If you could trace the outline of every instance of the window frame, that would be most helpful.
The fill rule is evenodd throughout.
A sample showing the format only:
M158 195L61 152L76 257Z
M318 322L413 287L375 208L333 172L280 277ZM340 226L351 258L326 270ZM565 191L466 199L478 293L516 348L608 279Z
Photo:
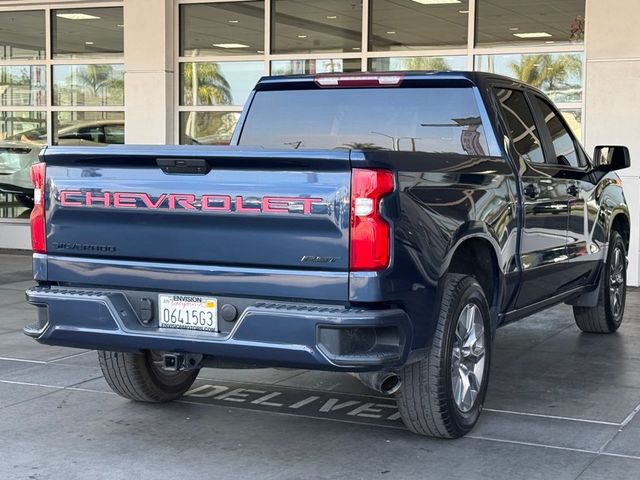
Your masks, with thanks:
M90 0L85 2L71 4L67 3L61 4L52 3L46 4L33 2L29 5L11 6L7 5L0 6L0 12L21 12L25 11L42 12L44 17L45 36L44 55L40 58L5 59L0 61L0 66L38 66L45 69L45 80L44 103L38 106L22 105L0 105L0 112L21 112L43 114L45 119L45 132L44 139L47 145L53 145L55 133L54 129L55 119L59 112L113 112L120 113L126 118L126 104L115 106L72 106L54 105L53 98L53 66L58 65L120 64L125 64L125 53L118 57L102 58L79 58L75 59L61 58L53 58L53 24L53 17L56 11L102 8L113 7L124 9L123 0L103 1ZM0 224L7 223L28 223L28 218L19 218L9 216L0 218ZM125 26L121 28L124 36Z
M556 165L548 161L548 148L546 140L540 131L537 118L527 94L527 89L524 85L516 84L508 84L500 82L492 82L490 86L493 98L496 103L498 114L504 134L510 139L510 150L507 152L517 166L518 161L522 160L531 168L547 167ZM543 162L532 162L526 158L516 149L504 108L496 92L498 89L515 91L521 93L530 112L536 129L538 133L538 138L544 160Z
M585 172L591 170L591 165L589 160L581 146L559 110L552 101L543 94L527 86L525 94L532 110L536 124L536 128L541 132L541 136L544 137L543 143L547 145L545 152L545 158L548 152L551 162L546 160L547 164L555 165L562 169ZM546 104L558 119L572 141L580 166L576 166L560 164L557 160L557 155L551 134L540 108L536 102L536 99Z

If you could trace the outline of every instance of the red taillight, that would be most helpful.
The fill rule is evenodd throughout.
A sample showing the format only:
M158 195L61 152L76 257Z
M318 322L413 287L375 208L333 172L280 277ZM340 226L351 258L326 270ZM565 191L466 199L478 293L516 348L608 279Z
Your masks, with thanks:
M30 176L34 189L34 206L30 216L31 232L32 248L35 253L46 253L45 205L45 190L46 168L45 163L37 163L32 166L30 172Z
M380 199L394 190L394 177L392 171L367 169L352 169L351 198L350 254L350 270L379 270L388 267L390 260L390 226L380 214Z

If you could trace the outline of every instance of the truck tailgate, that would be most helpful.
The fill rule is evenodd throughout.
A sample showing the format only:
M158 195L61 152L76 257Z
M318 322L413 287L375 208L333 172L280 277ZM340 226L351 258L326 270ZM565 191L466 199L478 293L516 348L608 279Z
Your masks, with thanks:
M260 268L347 271L348 265L350 164L348 151L311 152L250 150L231 147L111 147L84 149L49 148L43 156L47 166L46 239L49 254L121 260Z

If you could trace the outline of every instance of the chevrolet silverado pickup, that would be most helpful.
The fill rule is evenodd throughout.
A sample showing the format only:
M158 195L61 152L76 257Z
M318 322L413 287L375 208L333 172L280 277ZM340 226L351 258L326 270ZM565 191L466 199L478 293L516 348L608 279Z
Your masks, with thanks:
M487 388L495 328L562 302L572 305L577 326L584 332L613 333L623 320L630 218L617 169L629 167L629 151L623 146L598 146L590 158L549 99L541 91L509 78L479 73L434 73L424 72L262 78L254 89L236 127L231 146L127 146L46 148L31 172L35 204L31 217L35 286L26 291L27 300L37 307L38 320L23 331L43 344L96 349L106 381L121 396L143 402L171 401L187 392L202 367L284 367L348 372L379 392L396 395L402 420L415 433L446 438L459 437L470 431L481 413Z

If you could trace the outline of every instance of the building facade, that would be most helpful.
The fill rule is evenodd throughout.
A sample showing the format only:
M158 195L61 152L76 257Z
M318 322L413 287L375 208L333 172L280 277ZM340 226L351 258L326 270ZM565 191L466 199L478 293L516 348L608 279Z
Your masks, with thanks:
M475 70L490 71L519 78L547 92L590 152L596 144L622 144L630 146L633 166L622 174L632 212L629 284L638 285L640 186L640 140L633 119L640 104L634 88L640 84L640 33L629 20L640 13L638 0L324 0L192 0L54 1L0 1L0 187L26 181L17 171L30 163L44 144L99 145L115 143L150 144L227 144L248 93L260 76L305 73L414 70ZM28 199L18 191L0 194L0 248L29 248Z

